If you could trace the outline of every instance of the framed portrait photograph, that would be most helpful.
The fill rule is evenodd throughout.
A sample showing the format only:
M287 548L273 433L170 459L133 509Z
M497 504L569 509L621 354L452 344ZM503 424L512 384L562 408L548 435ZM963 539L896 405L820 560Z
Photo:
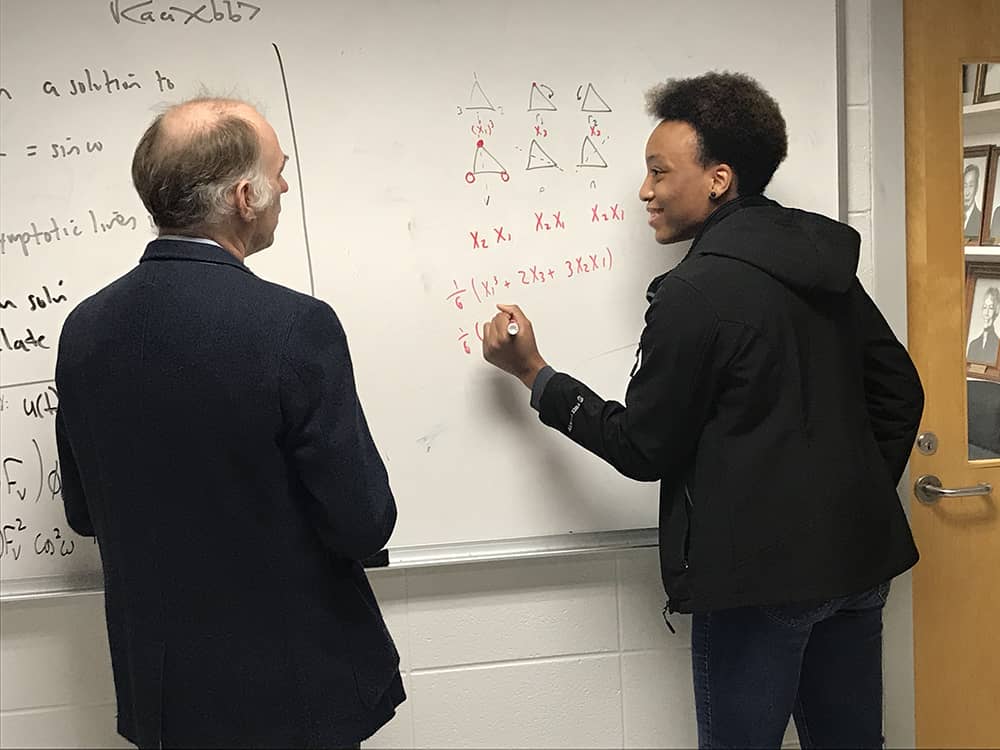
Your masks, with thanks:
M978 79L978 64L961 64L962 74L962 101L963 105L972 104Z
M1000 263L971 261L966 263L966 362L967 374L1000 382Z
M990 159L991 145L965 147L963 154L963 171L962 175L963 189L963 237L966 245L978 245L982 234L985 197Z
M986 63L977 65L977 77L973 100L974 103L979 103L1000 101L1000 63Z
M998 174L998 160L1000 160L1000 147L993 146L990 153L987 171L987 187L984 205L984 218L980 245L1000 245L1000 174Z

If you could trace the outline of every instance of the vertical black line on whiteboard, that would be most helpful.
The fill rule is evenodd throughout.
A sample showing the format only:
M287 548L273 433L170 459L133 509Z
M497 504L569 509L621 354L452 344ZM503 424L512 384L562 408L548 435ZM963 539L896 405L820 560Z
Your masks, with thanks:
M276 43L272 43L278 61L289 120L295 164L298 181L302 221L309 276L310 294L315 297L315 288L306 220L306 215L301 167L293 116L284 68L280 52Z

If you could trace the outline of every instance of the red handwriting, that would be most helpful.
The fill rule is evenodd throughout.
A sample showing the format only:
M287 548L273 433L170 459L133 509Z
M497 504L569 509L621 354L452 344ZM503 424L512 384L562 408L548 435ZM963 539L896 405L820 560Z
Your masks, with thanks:
M565 224L561 216L561 211L550 214L552 221L547 221L544 212L534 212L536 222L535 231L549 231L555 229L566 229Z
M540 268L536 265L532 265L529 269L518 269L518 273L521 285L532 285L536 283L544 283L555 278L555 270L552 268L545 269L544 267Z
M471 291L478 303L483 304L495 297L501 289L507 290L512 286L531 286L539 284L551 284L561 278L569 279L596 272L612 270L614 263L613 251L609 247L566 259L553 265L545 264L534 264L513 270L507 273L496 273L481 277L470 277L468 284L461 286L453 278L453 290L445 297L445 301L453 303L458 310L464 310L465 306L462 297Z
M468 234L473 250L482 250L496 247L513 240L512 232L502 225L492 227L492 232L479 229L469 231ZM590 224L598 223L621 222L625 221L625 209L620 203L604 204L594 203L591 207ZM566 229L566 220L561 210L549 213L542 211L532 211L535 222L534 227L535 232L549 232Z
M459 289L458 286L457 281L453 280L453 284L455 288L455 291L448 295L447 300L453 300L458 310L464 309L464 306L461 300L461 295L466 293L468 289Z
M575 275L594 272L600 270L611 270L613 263L613 255L610 248L605 248L606 252L602 254L599 252L576 257L575 259L568 259L563 261L568 271L567 277L571 278Z
M483 249L489 249L489 240L487 236L480 237L479 231L470 231L469 234L473 246L472 250ZM493 227L494 238L493 239L495 246L512 240L512 234L501 226L497 227ZM483 232L484 236L489 233Z
M469 281L478 302L481 303L486 299L495 295L498 288L502 283L497 275L493 275L492 278L477 281L474 277ZM502 285L508 289L511 283L505 280Z
M464 329L460 328L458 340L462 345L462 349L466 355L471 354L471 349L468 342L469 334ZM474 326L474 330L477 338L481 343L483 341L484 335L481 329L481 323L477 321Z
M550 286L562 279L567 280L612 270L614 263L614 255L609 246L600 250L565 259L554 266L534 264L528 267L516 269L507 275L495 274L485 278L470 277L468 286L473 292L477 302L481 305L493 300L501 288L508 289L512 286L519 287L541 285ZM466 328L459 327L457 341L462 351L468 356L473 351L470 345L471 337ZM484 339L480 323L476 322L472 329L480 342ZM456 294L466 292L466 288L459 290L457 281L452 280L456 291L449 295L448 300L457 299Z
M540 112L536 112L534 129L535 131L535 136L544 138L548 136L548 131L544 124L544 120Z
M469 127L474 136L480 137L486 135L492 135L495 126L493 120L489 119L485 124L477 114L477 123Z
M599 222L620 221L624 221L624 208L615 203L604 210L598 204L594 204L592 208L592 214L591 223Z

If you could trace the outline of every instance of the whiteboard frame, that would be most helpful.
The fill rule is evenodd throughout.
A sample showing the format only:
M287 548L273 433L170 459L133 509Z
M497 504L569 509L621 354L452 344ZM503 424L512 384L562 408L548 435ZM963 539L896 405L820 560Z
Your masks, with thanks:
M435 567L462 564L531 559L612 552L658 547L658 528L645 528L603 532L575 533L514 539L437 545L421 545L388 549L389 562L387 566L367 568L369 572ZM89 573L0 580L0 604L46 599L103 594L103 574L100 570ZM839 220L847 221L847 106L846 95L845 0L834 0L835 22L835 45L834 50L836 98L836 141L838 145L838 174Z
M388 549L389 565L367 568L368 572L444 566L461 564L530 559L610 552L658 547L658 528L646 528L618 531L579 533L517 539L441 545L422 545ZM70 576L37 577L0 583L0 603L99 594L103 593L103 575L99 572Z

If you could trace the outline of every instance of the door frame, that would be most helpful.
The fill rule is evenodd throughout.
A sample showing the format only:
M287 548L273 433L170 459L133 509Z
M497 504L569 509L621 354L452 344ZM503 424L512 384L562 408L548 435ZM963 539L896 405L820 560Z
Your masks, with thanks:
M903 0L869 0L869 24L871 189L872 297L897 337L906 346L908 337L905 150L904 105L904 59ZM915 736L912 574L908 572L893 580L892 589L883 614L884 733L887 747L915 747ZM908 469L903 475L898 488L903 507L909 517L910 482Z

